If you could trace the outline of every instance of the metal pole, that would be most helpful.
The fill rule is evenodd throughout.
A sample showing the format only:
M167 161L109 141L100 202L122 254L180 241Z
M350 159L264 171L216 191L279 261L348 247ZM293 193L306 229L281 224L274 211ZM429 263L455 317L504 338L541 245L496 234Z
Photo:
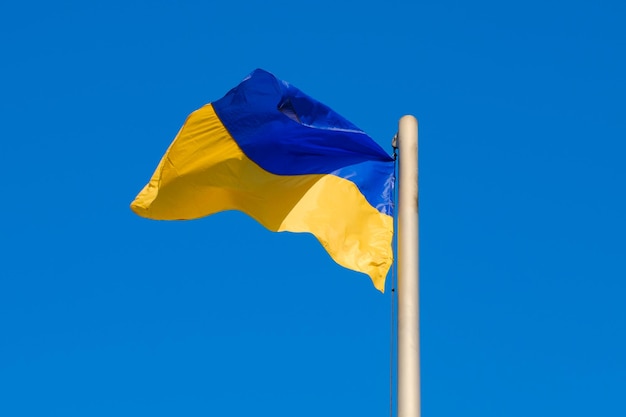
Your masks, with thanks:
M397 399L398 417L421 417L420 381L419 307L419 226L418 203L418 124L415 117L408 115L400 118L397 140L399 153L398 232L398 320Z

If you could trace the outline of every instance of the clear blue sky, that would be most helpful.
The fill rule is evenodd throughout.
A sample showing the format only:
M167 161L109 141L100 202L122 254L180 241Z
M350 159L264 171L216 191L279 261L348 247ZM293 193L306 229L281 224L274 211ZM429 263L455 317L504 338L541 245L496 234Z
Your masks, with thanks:
M220 97L256 67L264 68L328 105L369 133L389 152L399 117L410 112L420 120L421 280L423 416L626 416L626 225L624 185L626 181L626 7L623 1L345 1L300 2L267 0L214 2L115 1L5 2L0 8L0 108L3 182L0 227L0 416L389 416L389 291L380 295L365 276L336 266L312 236L269 232L244 215L230 212L191 222L155 222L136 217L127 206L147 181L189 112Z

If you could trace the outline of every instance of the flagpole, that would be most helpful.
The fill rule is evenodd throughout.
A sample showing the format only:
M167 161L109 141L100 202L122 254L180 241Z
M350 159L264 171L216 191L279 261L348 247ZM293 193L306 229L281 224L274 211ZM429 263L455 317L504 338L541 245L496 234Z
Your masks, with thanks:
M400 119L397 140L399 153L398 206L398 312L397 373L397 417L421 417L419 318L419 238L418 189L418 124L416 118L407 114Z

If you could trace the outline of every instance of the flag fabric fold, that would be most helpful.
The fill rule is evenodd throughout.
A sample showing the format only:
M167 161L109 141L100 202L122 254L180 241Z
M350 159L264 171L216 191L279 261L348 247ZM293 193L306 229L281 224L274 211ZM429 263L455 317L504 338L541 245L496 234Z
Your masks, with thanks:
M379 291L384 291L385 278L392 262L394 160L364 132L323 104L308 96L293 86L262 70L256 70L221 99L200 108L189 115L176 137L161 160L149 182L131 204L132 211L143 217L160 220L195 219L226 210L239 210L249 215L271 231L307 232L313 234L337 263L347 268L368 274Z

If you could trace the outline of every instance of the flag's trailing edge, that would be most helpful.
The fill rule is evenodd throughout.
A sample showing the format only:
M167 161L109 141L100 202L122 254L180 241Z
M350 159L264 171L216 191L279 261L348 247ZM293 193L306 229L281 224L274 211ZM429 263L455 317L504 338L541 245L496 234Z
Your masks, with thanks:
M195 111L189 116L159 164L153 176L131 205L132 210L140 216L161 220L194 219L227 210L239 210L251 216L271 231L309 232L319 240L333 259L340 265L369 275L377 289L384 291L385 278L392 262L394 161L386 152L361 130L326 106L269 73L258 68L222 98Z

